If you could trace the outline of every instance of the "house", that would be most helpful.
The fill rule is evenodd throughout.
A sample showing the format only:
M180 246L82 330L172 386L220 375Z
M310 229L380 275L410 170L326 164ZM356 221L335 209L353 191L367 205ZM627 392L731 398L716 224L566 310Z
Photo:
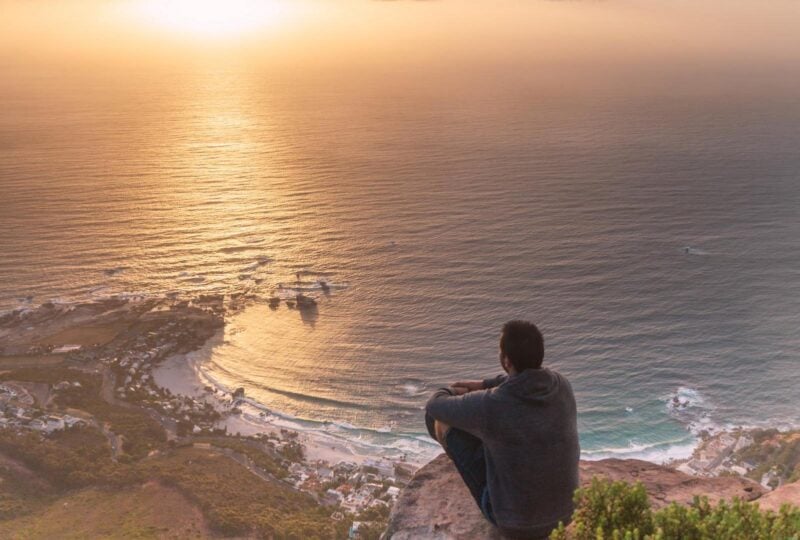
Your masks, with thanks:
M343 498L342 494L337 491L333 489L328 489L325 493L324 502L328 504L336 504L341 503Z
M384 461L378 461L369 459L364 461L364 466L370 468L376 469L379 474L385 477L392 476L394 473L394 464Z
M362 492L368 494L373 494L381 491L383 486L381 484L373 483L367 483L362 486L361 489Z
M64 423L67 427L71 427L80 423L84 423L85 421L83 419L68 415L65 415L63 418Z
M65 423L63 419L59 417L53 416L48 416L44 418L45 422L45 431L50 432L59 430L63 430L65 427Z

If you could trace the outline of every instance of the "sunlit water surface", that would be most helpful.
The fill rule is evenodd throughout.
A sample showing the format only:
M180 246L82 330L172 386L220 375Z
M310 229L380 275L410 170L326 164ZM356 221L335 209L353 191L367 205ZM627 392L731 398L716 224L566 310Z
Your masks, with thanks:
M440 384L497 373L497 339L501 323L518 316L536 321L547 339L546 363L570 377L578 398L582 447L586 456L635 455L657 459L686 452L699 429L739 424L791 425L800 407L800 181L800 94L792 91L686 92L672 98L669 91L552 92L513 77L453 83L443 78L410 82L396 75L389 83L376 74L361 81L273 79L267 69L238 70L218 65L156 75L135 71L119 78L94 73L78 79L58 74L15 74L0 81L0 305L4 310L54 299L68 301L128 292L149 294L254 291L268 296L277 285L296 286L296 273L319 298L319 311L271 310L261 301L229 321L223 340L204 355L207 374L228 387L244 386L251 398L304 426L411 452L429 452L420 412L427 395ZM319 276L334 284L328 296L313 288ZM668 405L677 394L686 406L672 411Z

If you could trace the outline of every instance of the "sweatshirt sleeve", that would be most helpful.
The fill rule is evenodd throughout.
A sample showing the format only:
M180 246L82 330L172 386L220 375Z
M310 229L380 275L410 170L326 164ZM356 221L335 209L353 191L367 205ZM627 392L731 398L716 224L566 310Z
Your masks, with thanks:
M485 389L489 389L498 386L507 380L508 376L507 374L502 374L492 378L483 380L483 385Z
M441 388L430 398L426 405L426 412L433 418L450 426L458 428L478 436L483 429L484 423L484 411L483 402L486 392L480 391L471 392L460 396L455 396L449 388Z

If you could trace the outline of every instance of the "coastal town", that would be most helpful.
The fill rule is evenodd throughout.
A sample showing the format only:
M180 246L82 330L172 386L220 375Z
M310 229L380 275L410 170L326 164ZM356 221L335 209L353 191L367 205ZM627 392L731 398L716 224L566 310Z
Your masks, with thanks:
M786 484L800 480L800 432L793 430L780 431L776 429L743 429L739 428L710 435L704 434L699 444L690 458L670 463L679 471L698 477L737 476L746 477L756 481L766 490L774 490Z
M67 306L48 304L33 310L12 312L0 317L2 336L0 384L0 431L37 434L53 441L62 433L96 430L104 435L114 463L126 463L132 459L150 460L187 448L226 457L265 482L279 482L312 498L330 522L335 523L352 538L372 538L375 530L381 528L402 488L416 469L407 462L358 456L330 461L307 454L306 438L292 430L268 426L247 436L229 432L230 420L241 419L246 389L226 390L205 384L201 395L182 395L158 385L152 372L170 358L197 350L225 326L225 315L244 307L245 298L207 295L192 300L164 299L109 299L96 303ZM148 436L135 441L134 430L115 430L115 416L106 412L108 406L124 412L147 426ZM0 452L14 449L0 440Z

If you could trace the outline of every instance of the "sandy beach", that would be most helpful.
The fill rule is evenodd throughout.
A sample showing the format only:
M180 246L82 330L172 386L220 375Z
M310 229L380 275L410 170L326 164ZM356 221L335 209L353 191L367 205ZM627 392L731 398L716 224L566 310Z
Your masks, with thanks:
M202 363L219 338L218 336L210 340L202 349L190 353L171 356L153 370L153 381L159 386L177 395L188 396L211 404L222 416L217 427L226 429L228 434L246 436L265 434L279 435L287 430L298 433L298 440L305 447L307 459L311 461L322 461L332 464L347 462L362 465L366 463L381 462L388 464L403 463L415 468L428 461L428 456L410 456L398 451L388 455L379 455L372 446L304 426L301 421L271 411L263 405L246 398L234 398L235 389L226 388L203 372Z

